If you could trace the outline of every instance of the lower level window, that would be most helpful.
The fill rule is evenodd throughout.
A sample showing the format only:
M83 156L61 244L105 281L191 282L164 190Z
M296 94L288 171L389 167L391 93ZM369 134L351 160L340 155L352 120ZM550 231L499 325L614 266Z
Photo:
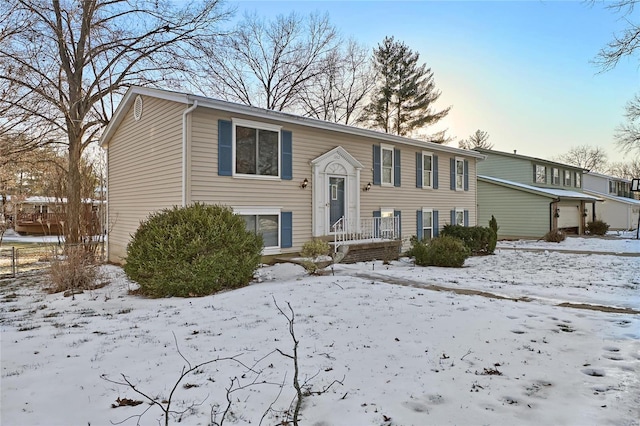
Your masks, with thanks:
M422 222L423 240L431 240L433 237L433 210L429 209L423 209L422 214Z
M455 212L455 225L464 226L464 210L460 210L456 209Z
M279 214L247 214L239 213L245 221L246 229L251 232L262 235L265 248L270 248L279 247Z

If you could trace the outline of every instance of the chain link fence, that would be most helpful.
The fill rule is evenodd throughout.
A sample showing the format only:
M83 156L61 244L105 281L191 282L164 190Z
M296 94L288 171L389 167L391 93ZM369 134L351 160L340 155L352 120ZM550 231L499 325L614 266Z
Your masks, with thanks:
M0 247L0 278L14 278L21 274L42 270L46 270L51 266L51 262L56 259L60 259L64 254L65 249L73 245L66 245L50 244L30 247ZM104 259L104 242L93 242L88 245L82 244L86 250L92 253L97 261L100 262Z

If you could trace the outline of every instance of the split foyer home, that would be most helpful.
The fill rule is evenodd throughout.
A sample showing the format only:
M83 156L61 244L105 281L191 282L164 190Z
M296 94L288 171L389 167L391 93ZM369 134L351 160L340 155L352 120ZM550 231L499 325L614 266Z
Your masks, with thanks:
M583 192L583 173L587 171L581 168L538 158L486 149L476 148L477 151L486 155L486 160L478 164L478 222L485 227L493 214L499 225L498 237L507 239L512 238L540 238L553 229L559 229L572 234L584 234L586 222L596 219L596 204L603 200L599 197Z
M598 210L595 217L609 224L611 230L628 230L637 229L638 225L638 219L640 212L640 201L633 198L633 194L631 191L631 181L624 179L605 175L593 172L590 172L583 175L583 183L585 193L601 198L604 201L598 205Z
M484 154L378 132L189 94L131 86L122 100L101 138L101 144L108 152L108 259L113 262L123 262L130 237L149 214L164 208L198 202L230 206L235 213L243 216L248 228L264 235L264 255L279 255L299 252L303 244L314 237L325 238L343 248L364 241L392 240L407 248L410 236L434 237L445 224L475 225L477 221L476 204L476 164L484 158Z

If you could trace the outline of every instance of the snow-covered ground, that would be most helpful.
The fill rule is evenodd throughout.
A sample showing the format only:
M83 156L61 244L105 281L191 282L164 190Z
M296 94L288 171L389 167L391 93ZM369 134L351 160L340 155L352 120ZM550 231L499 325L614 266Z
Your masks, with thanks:
M276 308L276 303L288 314L288 302L295 313L294 331L299 343L300 378L309 391L302 404L301 425L411 425L474 424L640 425L640 287L640 257L583 254L549 251L587 240L571 250L614 252L640 253L639 240L587 238L549 245L532 242L501 243L494 256L470 258L462 269L420 268L403 259L390 265L374 262L337 266L325 276L307 276L301 266L282 264L260 268L258 282L241 289L201 298L146 299L127 294L135 285L127 281L119 267L104 266L109 286L69 298L44 293L38 284L45 276L0 281L1 366L1 425L103 425L121 422L126 425L157 425L163 413L127 386L114 384L125 376L142 392L161 401L167 399L187 360L194 365L219 358L234 357L202 366L182 380L173 394L171 410L182 411L182 424L199 425L219 424L232 379L231 406L223 424L282 425L294 396L292 360L276 351L293 354L287 319ZM557 306L564 301L628 309L625 314ZM539 252L508 249L504 244L544 249ZM116 406L128 399L145 402L136 406ZM458 294L469 289L496 295ZM169 423L176 424L180 416L174 415Z

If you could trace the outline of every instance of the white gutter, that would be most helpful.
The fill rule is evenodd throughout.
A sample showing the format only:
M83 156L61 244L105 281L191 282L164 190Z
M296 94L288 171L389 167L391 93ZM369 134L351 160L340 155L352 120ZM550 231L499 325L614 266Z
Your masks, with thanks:
M186 178L187 174L187 117L189 113L190 113L198 107L198 101L195 99L193 105L185 110L182 115L182 207L186 207L187 180Z

